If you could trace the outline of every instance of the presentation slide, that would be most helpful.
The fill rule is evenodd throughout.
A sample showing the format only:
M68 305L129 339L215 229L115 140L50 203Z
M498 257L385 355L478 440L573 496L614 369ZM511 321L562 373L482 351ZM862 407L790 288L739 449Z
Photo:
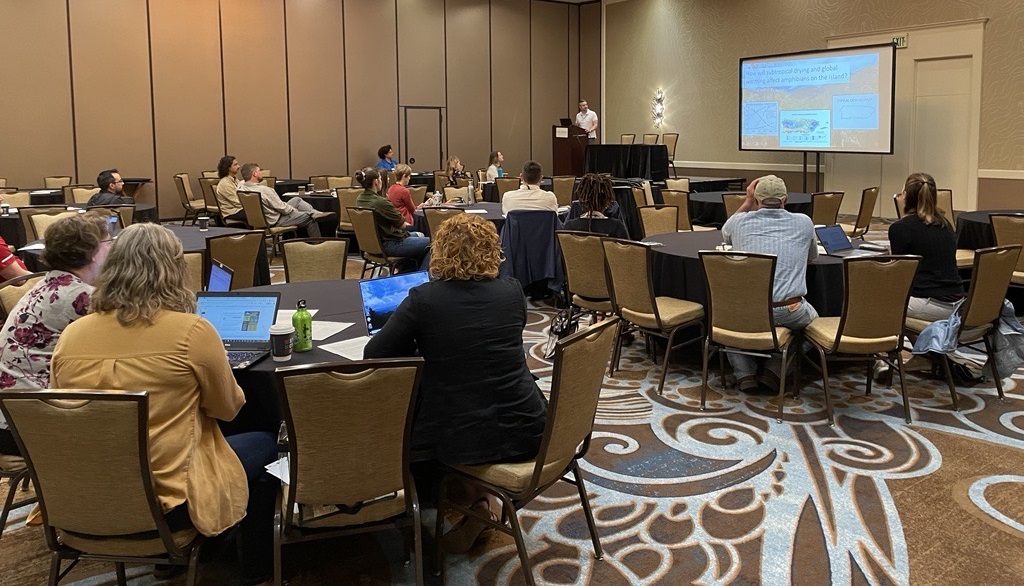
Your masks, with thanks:
M877 45L780 55L743 58L740 62L739 150L777 150L890 154L892 150L893 111L895 80L895 47L891 44Z

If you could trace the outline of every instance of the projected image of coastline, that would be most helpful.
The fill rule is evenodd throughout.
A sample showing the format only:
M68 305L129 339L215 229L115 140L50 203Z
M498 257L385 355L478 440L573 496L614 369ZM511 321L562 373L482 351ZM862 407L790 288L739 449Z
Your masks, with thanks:
M892 91L891 66L888 62L891 48L875 46L832 52L747 58L741 61L740 80L740 148L748 149L820 151L839 150L859 152L888 152L890 143L891 114L888 109Z

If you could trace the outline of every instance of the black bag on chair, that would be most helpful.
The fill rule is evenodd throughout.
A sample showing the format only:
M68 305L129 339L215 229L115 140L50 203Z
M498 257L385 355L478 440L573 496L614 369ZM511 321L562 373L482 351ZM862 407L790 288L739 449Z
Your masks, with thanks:
M554 355L555 346L558 340L562 339L576 332L579 326L581 313L573 311L572 307L568 307L559 311L552 317L549 329L549 335L545 347L545 359L552 359Z

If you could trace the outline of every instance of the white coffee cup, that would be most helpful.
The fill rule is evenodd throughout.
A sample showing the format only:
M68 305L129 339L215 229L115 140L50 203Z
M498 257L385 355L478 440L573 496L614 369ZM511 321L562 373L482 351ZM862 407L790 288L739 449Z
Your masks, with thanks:
M271 344L271 352L273 360L280 362L289 361L292 356L292 348L295 331L294 325L286 324L276 324L271 326L270 330Z

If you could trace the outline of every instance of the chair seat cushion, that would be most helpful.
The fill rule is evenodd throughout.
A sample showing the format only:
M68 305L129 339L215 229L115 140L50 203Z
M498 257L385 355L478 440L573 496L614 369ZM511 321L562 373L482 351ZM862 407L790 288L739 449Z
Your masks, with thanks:
M581 297L574 294L572 298L572 303L577 306L591 311L606 312L612 312L613 308L610 300L590 299Z
M693 232L694 231L709 231L716 230L719 229L712 226L708 226L692 225Z
M193 200L189 202L190 209L194 210L206 210L206 205L204 200Z
M974 262L975 254L975 250L960 249L956 249L956 260L958 268L971 268Z
M1014 271L1011 277L1011 283L1016 284L1024 284L1024 271Z
M269 228L269 233L273 235L290 232L296 231L298 227L296 226L274 226Z
M960 343L970 343L981 339L991 328L991 324L985 324L985 325L962 331L959 340ZM906 330L915 335L921 333L926 327L932 323L930 321L907 317L905 323Z
M18 472L23 470L27 467L24 459L20 456L0 454L0 471L7 472Z
M463 473L502 488L513 494L520 494L528 488L536 465L535 459L526 462L491 464L468 466L452 466L457 470Z
M58 531L59 539L63 544L82 552L97 555L130 556L156 556L166 554L167 551L162 540L157 535L155 531L139 536L99 536L85 535L64 531ZM195 528L190 527L178 531L172 534L173 541L180 548L185 548L194 542L199 535Z
M875 338L863 338L844 335L837 352L853 354L868 354L895 351L899 344L899 336L891 336ZM811 341L824 349L830 349L838 336L840 317L819 317L812 321L805 329L805 334Z
M739 332L713 326L711 334L713 342L724 346L747 350L762 351L773 350L775 346L770 332ZM788 345L793 338L792 331L784 327L776 327L775 331L780 349Z
M702 318L704 314L703 306L697 303L671 297L656 297L655 301L662 321L662 326L666 328L673 328L685 323ZM658 324L654 314L641 313L622 308L622 317L628 321L642 327L650 329L658 329Z
M333 528L350 526L379 521L407 513L404 490L398 490L395 498L387 498L365 506L354 514L340 513L329 516L319 520L302 522L302 527L309 528ZM338 509L333 505L300 505L304 516L308 518L320 515L326 515Z

